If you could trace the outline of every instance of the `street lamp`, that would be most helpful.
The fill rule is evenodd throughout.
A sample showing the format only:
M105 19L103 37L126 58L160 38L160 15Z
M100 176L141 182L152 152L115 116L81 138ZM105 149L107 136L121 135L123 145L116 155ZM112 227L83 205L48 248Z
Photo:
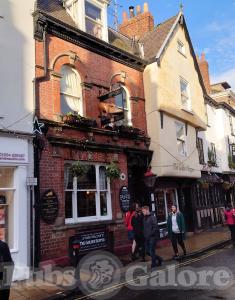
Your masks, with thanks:
M150 201L151 209L151 210L154 214L156 217L156 206L154 194L155 183L157 178L157 174L156 176L151 170L151 167L149 167L147 171L146 171L144 175L144 180L143 178L146 187L149 189L151 202Z
M148 187L149 189L153 189L154 188L157 176L158 175L156 175L151 171L151 167L150 166L144 175L144 182L147 188Z

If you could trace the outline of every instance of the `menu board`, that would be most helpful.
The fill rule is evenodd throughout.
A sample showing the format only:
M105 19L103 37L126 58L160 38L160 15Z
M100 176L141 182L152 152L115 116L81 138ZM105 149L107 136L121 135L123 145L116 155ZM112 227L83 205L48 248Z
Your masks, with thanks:
M128 190L128 187L124 186L120 189L119 199L121 211L122 210L123 213L124 211L124 213L129 211L130 207L130 202L131 198L130 194Z
M54 223L58 215L59 207L59 202L57 196L53 190L48 190L42 195L41 200L40 206L41 208L41 217L46 223L50 224Z

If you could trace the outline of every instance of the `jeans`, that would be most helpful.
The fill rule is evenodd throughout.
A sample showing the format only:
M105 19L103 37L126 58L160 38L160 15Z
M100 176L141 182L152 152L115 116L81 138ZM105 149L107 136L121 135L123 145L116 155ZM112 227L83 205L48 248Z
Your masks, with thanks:
M135 254L139 253L139 255L143 260L145 257L145 241L144 236L140 234L141 235L135 235L134 240L135 238L136 243L136 247Z
M155 251L156 245L156 238L154 237L152 237L150 238L145 241L145 245L146 251L150 255L152 260L151 267L151 268L155 268L157 265L157 260L159 264L162 260L162 258L160 256L156 255Z
M172 232L171 243L172 241L172 246L176 255L178 255L178 249L177 244L178 242L184 252L186 252L186 250L183 239L183 234L181 233L176 233Z

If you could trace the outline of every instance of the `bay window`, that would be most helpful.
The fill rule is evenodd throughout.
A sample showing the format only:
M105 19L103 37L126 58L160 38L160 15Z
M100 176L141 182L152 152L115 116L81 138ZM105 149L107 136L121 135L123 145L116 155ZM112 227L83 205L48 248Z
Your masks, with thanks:
M83 163L86 167L83 175L77 177L73 177L70 171L71 164L65 164L65 215L66 223L77 223L87 221L112 220L111 203L110 182L106 175L106 169L105 165L97 164Z

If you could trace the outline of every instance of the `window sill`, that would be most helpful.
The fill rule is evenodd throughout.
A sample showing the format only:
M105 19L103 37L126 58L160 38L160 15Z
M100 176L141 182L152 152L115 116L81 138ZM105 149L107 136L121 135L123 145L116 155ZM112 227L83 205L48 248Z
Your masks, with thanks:
M87 222L77 223L67 224L59 226L54 226L53 231L64 231L72 229L84 229L89 227L89 228L93 227L95 228L104 225L108 225L123 224L123 219L119 220L115 220L117 221L111 220L107 220L95 221Z
M185 109L187 108L182 108L181 110L186 112L192 115L196 114L191 110Z

